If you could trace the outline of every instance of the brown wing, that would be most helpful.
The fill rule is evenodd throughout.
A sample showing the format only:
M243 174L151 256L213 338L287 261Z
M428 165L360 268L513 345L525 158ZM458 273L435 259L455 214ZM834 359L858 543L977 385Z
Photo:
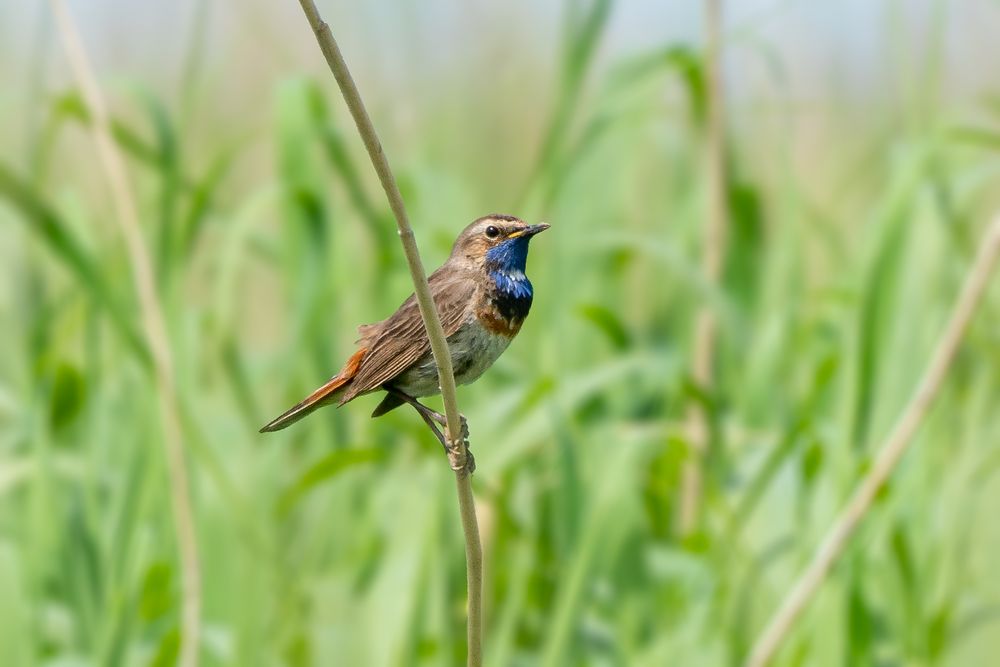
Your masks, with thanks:
M340 403L345 403L360 395L378 388L399 375L431 349L415 298L412 294L391 317L377 325L365 325L359 329L363 338L361 342L368 349L357 372L341 398ZM473 306L476 284L468 275L441 267L430 276L429 285L446 336L450 336L457 331Z

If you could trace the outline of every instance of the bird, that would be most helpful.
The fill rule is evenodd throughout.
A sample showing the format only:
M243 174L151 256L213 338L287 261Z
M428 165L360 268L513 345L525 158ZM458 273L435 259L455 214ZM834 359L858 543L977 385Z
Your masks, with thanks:
M518 333L532 305L534 289L525 272L530 239L551 226L547 223L529 224L512 215L491 214L476 219L459 234L445 263L430 275L428 283L449 346L456 385L473 383L498 359ZM392 315L380 322L358 326L357 350L349 357L340 371L315 391L261 428L262 433L282 430L324 406L335 404L341 406L360 396L383 390L386 394L371 414L374 419L404 404L412 405L448 451L448 439L436 426L447 426L444 416L416 400L440 393L437 370L415 296L411 294ZM463 437L467 437L467 423L462 416Z

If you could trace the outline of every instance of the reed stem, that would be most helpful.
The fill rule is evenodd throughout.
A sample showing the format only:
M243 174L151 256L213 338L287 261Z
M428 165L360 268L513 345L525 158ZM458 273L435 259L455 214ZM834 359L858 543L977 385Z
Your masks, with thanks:
M198 664L201 627L202 586L196 531L191 501L172 357L167 329L157 293L151 259L142 235L138 211L124 161L113 138L107 106L72 16L63 0L50 1L69 64L93 119L91 126L99 160L107 177L120 230L125 240L130 267L134 277L146 336L151 354L157 401L162 423L171 501L181 568L182 588L181 634L178 664L184 667L194 667Z
M837 517L820 544L810 564L793 585L779 608L754 646L745 667L764 667L769 664L836 562L844 552L860 523L872 507L877 495L900 461L939 392L970 322L983 295L1000 255L1000 214L986 231L977 256L969 271L948 323L938 341L930 361L915 391L880 450L868 475L861 480L850 500Z
M455 471L460 513L466 547L468 603L467 637L468 643L467 664L471 667L482 665L482 549L471 483L467 445L464 439L451 436L462 432L451 358L446 338L432 298L426 275L401 195L379 139L346 63L329 26L321 18L313 0L299 0L301 5L353 118L386 195L395 218L414 287L415 294L437 367L450 441L449 456L451 467Z
M705 0L705 23L706 45L704 60L707 74L707 118L704 161L707 186L707 221L702 262L706 281L713 286L720 282L728 222L723 79L721 57L722 0ZM697 525L703 491L703 466L709 443L710 431L705 406L692 404L688 409L686 434L692 450L683 471L679 515L679 529L682 536L690 534ZM715 352L717 333L716 316L710 304L702 304L696 316L692 372L694 380L703 392L709 392L713 380L713 356Z

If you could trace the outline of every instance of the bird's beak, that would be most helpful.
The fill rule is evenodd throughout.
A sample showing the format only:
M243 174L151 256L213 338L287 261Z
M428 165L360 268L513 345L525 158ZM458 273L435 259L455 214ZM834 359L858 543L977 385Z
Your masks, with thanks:
M530 225L509 235L508 238L531 237L549 228L549 223L537 223L539 224Z

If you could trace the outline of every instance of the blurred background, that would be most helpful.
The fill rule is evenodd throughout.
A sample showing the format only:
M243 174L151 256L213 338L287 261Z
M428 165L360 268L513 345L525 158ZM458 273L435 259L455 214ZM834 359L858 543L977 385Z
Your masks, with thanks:
M400 182L428 269L442 262L460 228L494 210L553 225L534 242L528 266L537 299L519 338L483 380L458 392L479 466L474 481L486 558L485 641L488 665L737 665L742 659L871 460L921 374L990 216L1000 204L1000 3L990 0L729 1L724 14L728 239L720 282L707 281L701 267L707 216L705 30L702 3L594 0L474 2L380 0L362 3L319 3L353 70ZM256 429L332 375L352 349L356 325L387 317L412 288L385 199L297 2L69 2L110 104L115 141L126 155L172 346L204 589L203 665L451 665L464 661L465 565L453 478L438 445L411 410L369 420L378 396L322 412L278 435L260 436ZM173 665L178 652L181 586L162 428L131 270L89 128L91 115L74 84L47 3L2 2L0 11L0 665ZM779 665L987 665L1000 650L1000 524L992 514L1000 500L1000 289L990 290L939 398L906 459L780 654ZM694 322L700 308L718 320L713 382L693 380ZM693 526L679 525L682 467L700 461L703 483ZM706 456L695 458L689 420L693 409L709 424Z

